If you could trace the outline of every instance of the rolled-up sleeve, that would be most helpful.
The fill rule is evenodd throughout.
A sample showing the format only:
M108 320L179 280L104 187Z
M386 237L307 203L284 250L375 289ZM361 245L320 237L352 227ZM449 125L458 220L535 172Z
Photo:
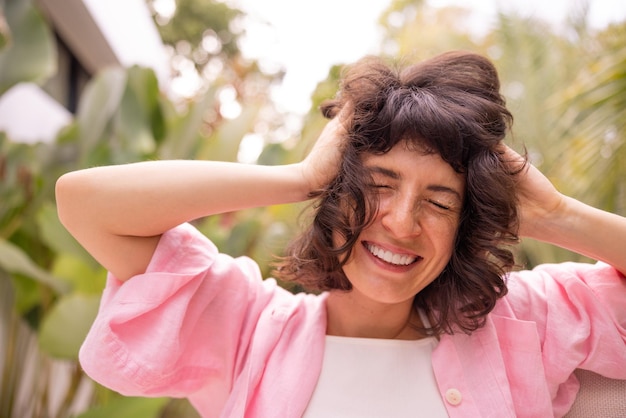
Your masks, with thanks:
M509 293L506 298L506 306L513 311L516 318L536 322L542 343L542 351L547 375L563 382L575 368L587 369L611 378L626 379L626 278L612 267L603 263L589 264L581 263L544 264L530 271L512 273L508 281Z
M262 280L258 266L247 257L235 258L218 253L216 247L203 235L187 223L164 234L145 273L134 277L123 283L109 275L97 318L80 350L80 362L87 374L100 383L120 393L131 396L165 396L184 397L202 388L209 388L217 404L224 402L243 363L247 347L260 314L276 295L278 289L274 280Z

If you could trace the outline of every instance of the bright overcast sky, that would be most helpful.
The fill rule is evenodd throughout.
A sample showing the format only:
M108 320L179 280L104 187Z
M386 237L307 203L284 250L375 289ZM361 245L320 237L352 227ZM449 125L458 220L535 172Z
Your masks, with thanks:
M302 113L308 111L310 104L309 98L317 83L325 78L332 64L351 62L369 53L377 53L381 34L377 24L380 14L389 4L391 0L230 0L230 3L244 10L251 19L246 25L247 36L241 52L267 66L280 65L287 71L283 84L274 94L274 99L284 111ZM433 6L462 5L474 11L473 21L488 25L499 5L504 11L514 10L558 22L562 21L576 0L426 0ZM601 27L610 22L626 19L626 0L590 0L590 24L594 27Z

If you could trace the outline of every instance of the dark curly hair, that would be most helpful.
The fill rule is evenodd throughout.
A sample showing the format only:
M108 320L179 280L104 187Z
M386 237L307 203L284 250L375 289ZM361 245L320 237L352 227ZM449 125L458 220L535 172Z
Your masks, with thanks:
M362 154L384 154L403 140L437 154L466 179L465 197L452 257L438 277L414 297L414 308L424 310L433 320L429 331L437 334L461 330L468 333L484 325L486 315L493 309L498 298L507 294L505 275L515 264L510 245L518 241L517 230L518 226L514 174L503 159L500 145L512 122L512 116L499 92L500 85L496 69L488 59L474 53L452 51L404 68L393 67L379 58L367 57L346 69L339 92L335 98L322 104L321 110L326 117L333 118L346 108L340 115L349 135L337 177L324 190L317 191L314 218L309 228L290 245L276 273L279 278L299 283L308 290L319 291L336 289L351 290L351 285L342 269L362 231L375 217L377 204L367 193L368 176L362 164ZM333 232L341 234L344 243L336 248L333 242Z

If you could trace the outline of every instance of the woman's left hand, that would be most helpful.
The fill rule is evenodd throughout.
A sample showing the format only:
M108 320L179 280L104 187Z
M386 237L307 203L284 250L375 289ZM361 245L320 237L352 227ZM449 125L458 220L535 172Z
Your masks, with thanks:
M520 220L519 235L550 243L570 250L594 259L606 262L626 275L626 258L623 253L626 246L626 218L622 216L595 208L559 192L549 180L539 170L510 148L503 145L503 160L508 162L512 171L518 171L517 180L518 207Z
M564 209L565 196L561 194L547 178L544 174L510 147L504 145L503 158L510 166L513 171L520 171L517 175L517 188L520 222L520 236L531 237L543 240L541 235L545 230L545 223L559 217L559 212Z

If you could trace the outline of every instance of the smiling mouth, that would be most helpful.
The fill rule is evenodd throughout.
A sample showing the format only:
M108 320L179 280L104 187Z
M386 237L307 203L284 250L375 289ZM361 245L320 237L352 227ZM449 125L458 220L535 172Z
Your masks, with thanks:
M368 251L377 258L387 263L398 266L407 266L417 261L422 257L416 256L411 256L404 254L400 254L394 253L388 250L383 249L373 244L367 243L366 242L365 246Z

